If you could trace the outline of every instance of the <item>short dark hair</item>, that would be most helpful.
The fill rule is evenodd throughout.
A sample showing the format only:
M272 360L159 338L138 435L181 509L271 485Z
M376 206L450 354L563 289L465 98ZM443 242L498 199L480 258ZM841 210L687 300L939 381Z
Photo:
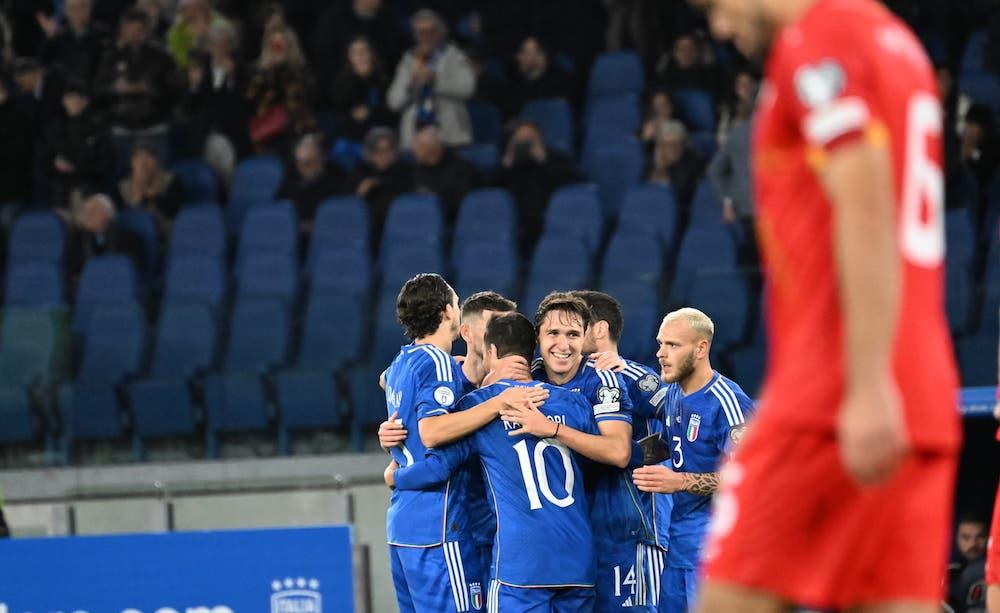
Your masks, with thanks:
M592 322L607 321L609 329L609 336L612 342L616 343L620 341L624 326L624 317L620 303L612 296L603 292L588 290L571 291L572 295L584 300L590 309Z
M489 320L484 337L484 342L487 347L492 346L497 347L497 357L501 358L513 355L522 357L530 364L534 354L537 336L534 327L528 318L518 312L509 312L495 316Z
M134 6L127 9L121 16L119 21L119 25L132 22L140 22L144 25L149 25L149 18L147 13L140 8Z
M974 512L966 512L959 516L956 527L965 524L980 524L987 527L988 523L984 518L984 517Z
M511 300L494 291L487 290L478 292L469 296L464 302L461 309L463 317L479 315L484 311L491 311L503 313L514 311L517 309L517 304Z
M592 318L590 309L582 299L568 292L551 292L540 303L534 319L536 334L538 333L545 318L550 312L559 311L567 313L580 319L585 331L589 326Z
M421 273L406 282L399 292L396 303L396 313L398 322L403 326L405 336L414 340L434 333L441 324L446 307L451 304L454 292L440 275L432 273Z

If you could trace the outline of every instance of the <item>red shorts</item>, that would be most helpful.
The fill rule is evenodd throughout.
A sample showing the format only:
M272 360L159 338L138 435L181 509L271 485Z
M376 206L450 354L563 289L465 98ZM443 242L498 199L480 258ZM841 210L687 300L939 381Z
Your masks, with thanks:
M750 431L733 460L724 469L706 552L705 576L711 581L771 593L786 602L817 608L842 608L873 603L900 601L941 601L949 551L956 455L942 452L914 453L906 459L889 482L876 488L859 488L843 469L834 435L819 432L793 431L758 422Z
M1000 488L998 488L997 496L994 508L990 538L988 546L985 580L987 585L1000 585Z

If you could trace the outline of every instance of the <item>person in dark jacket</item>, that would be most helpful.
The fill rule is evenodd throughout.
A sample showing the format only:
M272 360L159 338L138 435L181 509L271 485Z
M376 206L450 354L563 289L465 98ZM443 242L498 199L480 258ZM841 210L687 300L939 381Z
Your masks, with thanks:
M563 98L570 102L574 100L575 88L572 78L560 68L552 64L550 53L539 37L531 36L524 39L516 56L518 72L510 87L506 111L507 116L516 116L527 102L549 98Z
M647 176L649 182L672 186L681 207L682 222L686 223L690 203L705 166L705 162L700 153L689 145L686 129L681 122L674 120L668 122L662 127L658 136L650 170Z
M14 89L12 83L6 78L0 75L0 141L3 145L0 149L0 204L10 203L27 200L31 193L31 185L33 162L35 150L31 113L18 103L13 95Z
M393 129L385 127L375 127L365 137L362 161L351 174L347 182L350 191L366 201L369 206L373 239L373 245L377 245L389 206L394 199L400 195L414 190L413 172L411 167L400 159L398 149L398 142Z
M298 212L301 233L310 233L317 208L322 201L340 192L344 184L344 178L336 165L327 164L321 137L311 133L300 139L294 149L294 168L286 172L282 183L276 193L276 200L289 200L294 203Z
M450 223L455 220L460 203L467 193L478 186L478 172L473 165L459 156L442 142L439 130L435 125L422 127L414 136L412 148L416 163L414 167L414 182L417 190L436 194L440 200L446 222Z
M136 265L137 270L143 270L142 244L140 238L135 233L118 225L116 221L117 215L112 199L103 194L93 194L83 204L75 230L72 234L67 250L67 265L70 276L77 279L89 257L113 254L122 254L131 258Z
M64 9L65 15L65 23L57 27L51 37L46 40L42 47L41 58L45 66L60 65L65 72L68 79L80 80L89 87L92 85L102 58L109 45L110 33L104 25L91 19L92 5L91 0L66 0Z
M538 125L530 121L521 121L514 128L508 141L497 184L508 190L515 199L518 210L518 224L521 232L520 241L522 254L530 254L542 230L545 214L552 193L560 187L579 180L579 176L571 160L565 155L546 146L541 130Z
M377 55L369 40L363 37L358 37L351 42L346 51L347 58L343 69L331 85L328 96L337 115L339 132L348 140L360 142L371 127L379 125L389 125L397 121L386 105L385 97L388 80L383 70Z
M46 140L49 149L46 164L52 180L52 207L68 216L72 202L80 199L82 195L99 189L107 173L111 170L112 150L108 126L91 110L89 94L83 81L72 81L67 86L62 98L65 117L50 124Z

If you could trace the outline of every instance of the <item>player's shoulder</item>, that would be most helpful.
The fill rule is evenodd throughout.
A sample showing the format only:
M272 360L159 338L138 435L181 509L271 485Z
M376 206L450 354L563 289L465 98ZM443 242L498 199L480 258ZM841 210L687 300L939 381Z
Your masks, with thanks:
M542 357L538 357L533 360L531 364L531 368L532 372L535 372L544 370L544 363Z
M455 381L454 371L456 363L451 355L437 347L429 344L416 344L404 347L402 351L413 369L423 372L428 372L432 370L438 381Z
M591 385L602 387L611 387L618 388L622 387L621 383L620 374L610 371L597 369L594 361L588 358L582 366L583 375Z
M644 364L627 359L624 359L626 366L621 372L622 377L631 384L636 384L642 391L649 392L655 391L661 384L660 378L657 372Z
M719 374L711 384L707 386L703 393L708 400L717 404L718 408L725 417L730 426L736 426L746 421L744 410L752 405L751 401L739 385L723 375Z

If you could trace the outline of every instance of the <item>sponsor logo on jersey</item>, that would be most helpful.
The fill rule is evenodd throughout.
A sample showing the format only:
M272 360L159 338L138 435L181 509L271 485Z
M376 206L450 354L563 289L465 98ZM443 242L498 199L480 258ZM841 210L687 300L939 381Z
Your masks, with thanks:
M272 589L271 602L271 613L322 613L322 597L319 591L320 585L319 581L314 578L307 579L303 577L294 578L288 577L283 579L275 579L271 584Z
M613 388L606 386L601 386L597 392L597 397L600 403L605 405L619 402L621 395L621 390L617 388Z
M690 442L694 442L697 440L700 428L701 417L697 414L692 414L689 421L687 429L687 440Z
M658 377L652 374L647 374L638 381L638 386L641 391L649 393L655 391L659 385L660 381Z
M482 606L483 602L481 584L478 582L469 583L469 588L471 599L471 605L474 610L482 610Z
M454 402L454 392L450 387L442 386L435 389L434 396L435 400L442 406L451 406Z

